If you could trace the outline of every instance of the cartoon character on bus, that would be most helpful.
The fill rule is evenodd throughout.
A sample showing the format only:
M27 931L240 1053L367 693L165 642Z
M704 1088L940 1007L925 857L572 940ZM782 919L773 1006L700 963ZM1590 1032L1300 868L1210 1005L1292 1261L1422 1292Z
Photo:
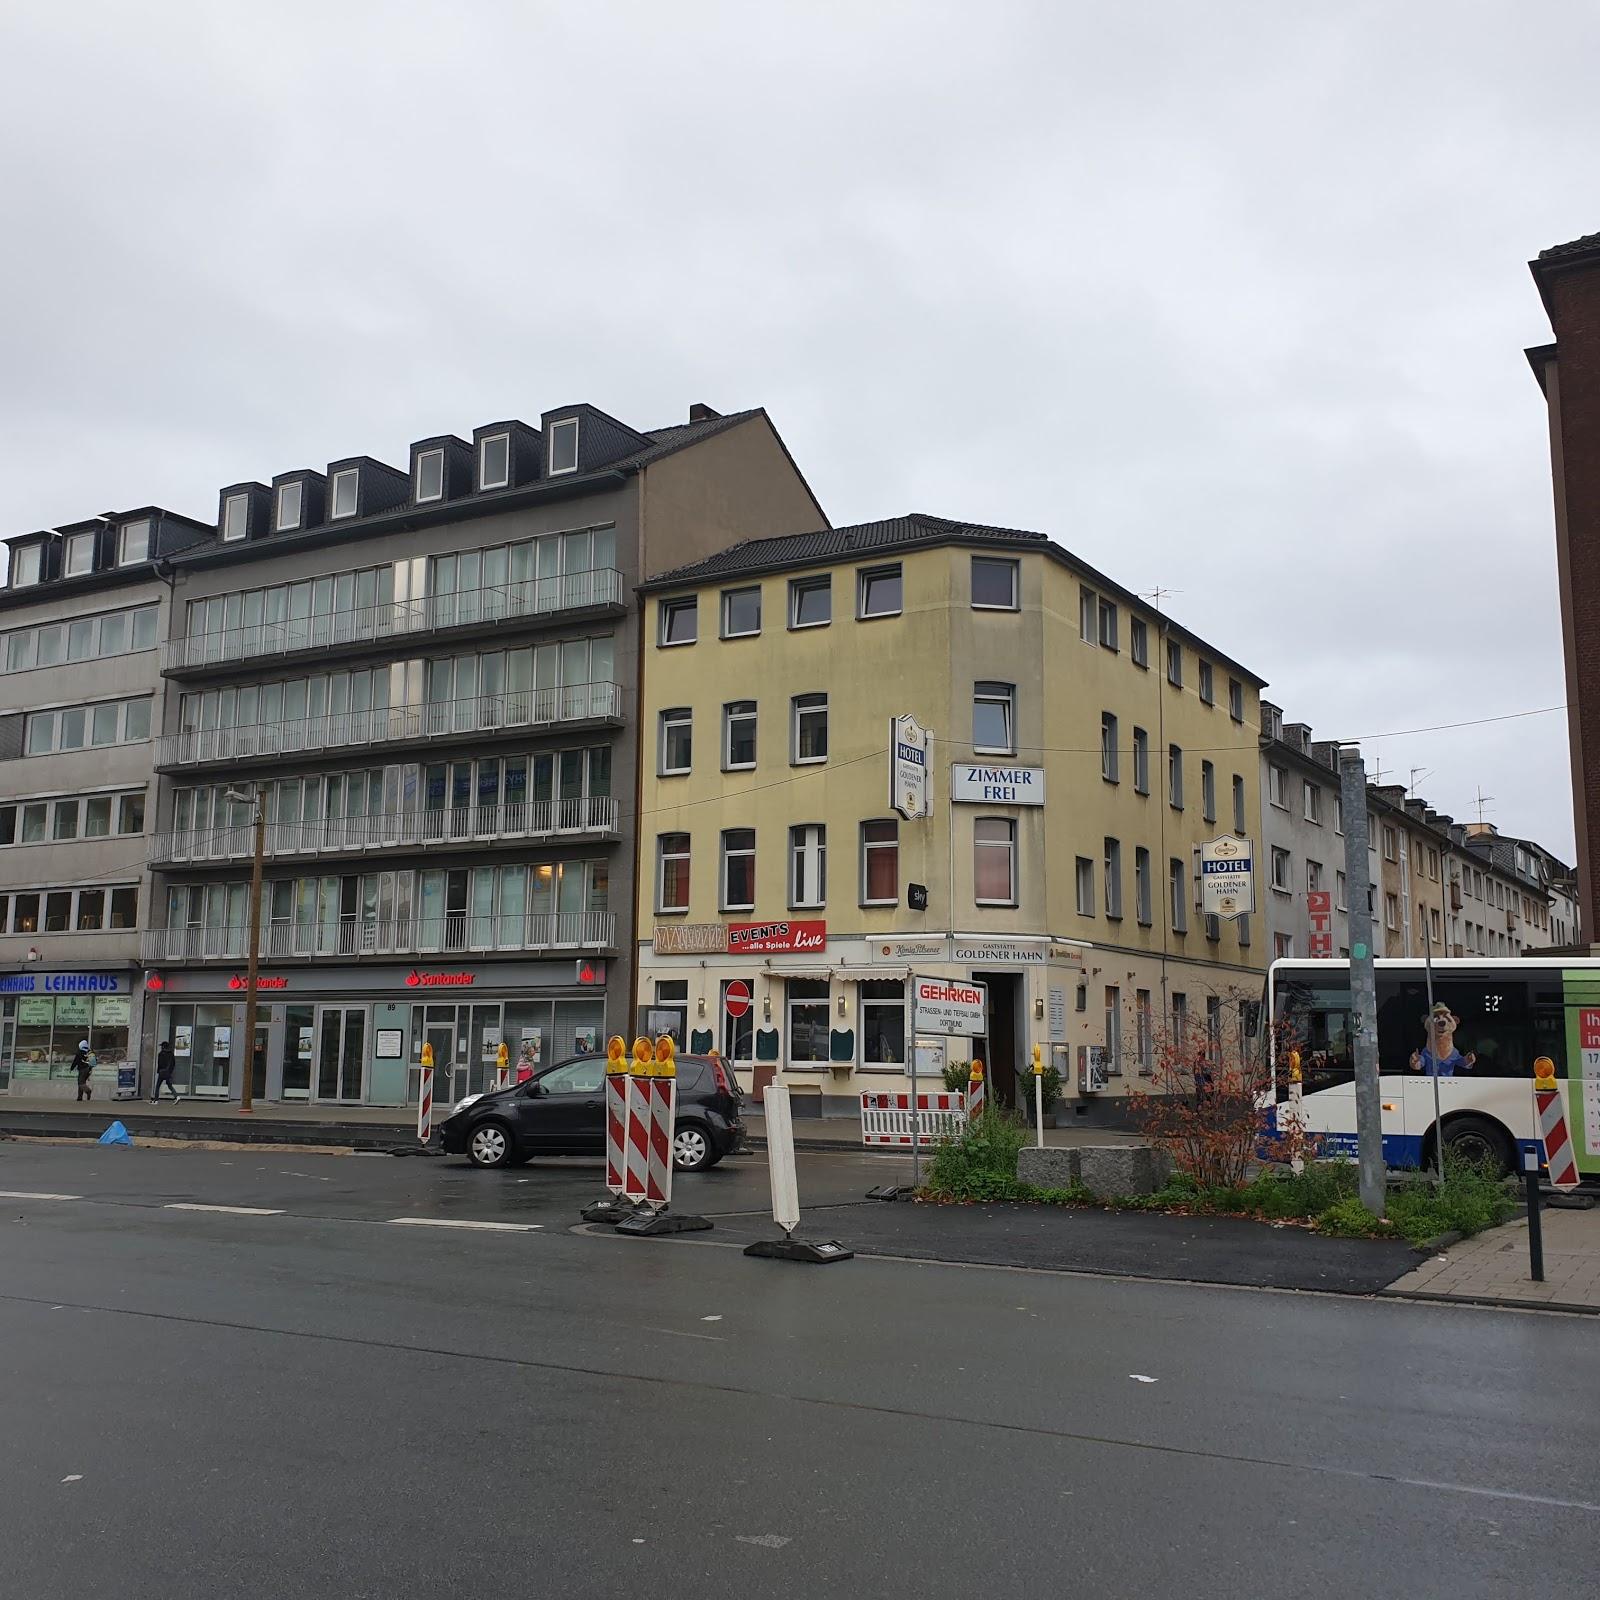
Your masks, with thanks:
M1421 1049L1413 1052L1410 1058L1411 1070L1437 1076L1454 1076L1463 1071L1470 1071L1476 1064L1476 1054L1472 1052L1463 1053L1456 1046L1455 1035L1461 1023L1446 1004L1438 1003L1433 1006L1424 1019L1425 1042Z

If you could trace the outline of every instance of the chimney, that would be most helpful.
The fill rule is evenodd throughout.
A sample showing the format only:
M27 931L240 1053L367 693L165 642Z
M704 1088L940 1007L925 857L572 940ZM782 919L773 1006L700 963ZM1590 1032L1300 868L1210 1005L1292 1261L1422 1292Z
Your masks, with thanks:
M1297 722L1284 725L1283 737L1288 744L1303 753L1309 751L1311 743L1311 730L1309 725Z
M723 414L703 403L696 402L691 404L689 411L689 420L691 424L719 418Z

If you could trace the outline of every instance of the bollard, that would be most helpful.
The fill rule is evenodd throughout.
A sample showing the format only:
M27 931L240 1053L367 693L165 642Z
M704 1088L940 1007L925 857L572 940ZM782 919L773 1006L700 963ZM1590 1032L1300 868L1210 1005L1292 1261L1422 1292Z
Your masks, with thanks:
M635 1072L641 1075L629 1079L642 1089L643 1123L639 1130L629 1127L630 1177L635 1156L641 1156L645 1187L645 1203L617 1226L617 1233L635 1237L649 1237L680 1232L709 1230L713 1224L703 1216L670 1211L676 1098L675 1049L670 1035L661 1035L652 1051L646 1038L635 1043ZM645 1047L645 1058L640 1058L640 1046ZM629 1102L631 1119L635 1102Z
M1540 1208L1541 1200L1539 1183L1540 1157L1536 1149L1525 1149L1523 1153L1523 1166L1528 1214L1528 1227L1530 1274L1534 1282L1544 1282L1544 1270Z
M498 1091L511 1086L511 1077L509 1053L509 1048L503 1040L498 1046L496 1058L496 1081L495 1086Z
M1043 1070L1041 1046L1036 1042L1032 1047L1032 1069L1034 1088L1036 1127L1036 1148L1044 1149L1042 1094Z
M854 1254L836 1241L818 1242L794 1238L800 1215L788 1086L769 1084L764 1095L765 1124L774 1221L785 1232L783 1240L758 1240L745 1247L744 1255L824 1264L852 1258Z
M427 1146L431 1141L434 1082L434 1060L432 1044L423 1043L420 1061L421 1068L417 1136L420 1143Z
M619 1034L608 1040L604 1095L606 1124L605 1179L606 1197L582 1209L581 1215L585 1221L616 1224L632 1213L633 1206L625 1199L626 1181L629 1074L626 1043Z

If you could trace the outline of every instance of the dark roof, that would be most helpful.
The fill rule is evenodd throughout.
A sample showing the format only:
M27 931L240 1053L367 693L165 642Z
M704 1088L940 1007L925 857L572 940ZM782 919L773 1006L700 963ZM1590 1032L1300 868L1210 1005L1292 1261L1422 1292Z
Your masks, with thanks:
M704 420L645 431L645 436L651 441L651 445L607 465L609 470L633 471L677 450L756 417L764 415L764 408L755 408Z
M1549 262L1553 263L1589 255L1600 255L1600 233L1593 233L1564 243L1556 245L1540 251L1536 262Z
M912 514L849 526L775 537L744 540L709 557L640 583L639 592L652 592L733 577L756 576L795 569L884 556L945 545L989 547L1010 551L1034 551L1049 557L1131 607L1152 610L1147 602L1079 559L1044 533L954 520L923 513ZM1193 644L1260 687L1266 680L1218 650L1215 646L1163 615L1161 620L1170 633Z

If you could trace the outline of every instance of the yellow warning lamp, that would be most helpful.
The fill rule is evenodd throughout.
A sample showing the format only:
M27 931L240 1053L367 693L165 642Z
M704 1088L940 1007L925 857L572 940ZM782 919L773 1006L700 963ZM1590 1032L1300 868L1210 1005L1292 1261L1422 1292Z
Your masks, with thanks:
M981 1082L984 1078L984 1065L981 1059L974 1058L970 1065L969 1082Z
M1288 1078L1291 1083L1300 1083L1302 1079L1302 1064L1299 1050L1291 1050L1288 1059Z
M430 1042L425 1042L422 1047L420 1060L422 1067L431 1069L435 1066L433 1047Z
M507 1044L502 1041L498 1048L497 1055L497 1066L502 1069L506 1068L509 1063L509 1049Z
M1032 1073L1037 1076L1042 1076L1043 1070L1042 1049L1038 1043L1034 1043L1031 1048L1032 1052Z
M632 1049L633 1060L631 1072L634 1077L650 1076L654 1058L653 1046L648 1038L643 1035L636 1037Z
M627 1073L627 1046L621 1035L612 1035L608 1042L607 1051L607 1075L623 1075Z
M654 1054L655 1068L655 1075L664 1078L675 1078L675 1048L671 1035L661 1035L656 1041Z
M1534 1063L1535 1088L1542 1090L1551 1090L1557 1088L1554 1062L1547 1056L1539 1056Z

